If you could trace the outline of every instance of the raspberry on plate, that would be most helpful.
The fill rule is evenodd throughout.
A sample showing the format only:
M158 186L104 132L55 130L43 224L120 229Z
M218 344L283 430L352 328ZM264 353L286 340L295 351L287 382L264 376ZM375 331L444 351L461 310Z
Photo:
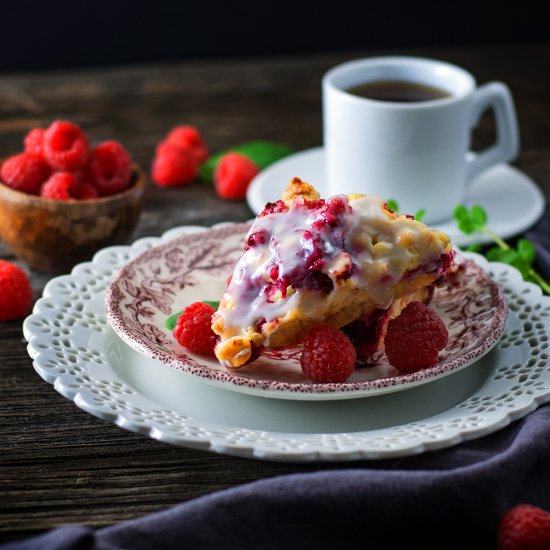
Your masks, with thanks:
M87 163L89 152L88 140L85 134L79 126L67 121L55 121L44 131L43 148L44 159L54 168L58 170L69 171L77 170L84 167Z
M22 192L36 195L39 194L42 184L46 181L50 174L51 170L47 163L39 156L29 153L21 153L8 158L2 165L0 171L0 178L5 184L14 189Z
M205 161L208 157L208 151L197 128L193 126L185 125L181 125L173 128L167 136L164 142L182 149L191 151L199 164Z
M253 178L260 172L259 168L246 156L236 152L232 152L223 156L220 160L216 168L214 175L214 180L216 191L220 197L228 199L241 199L245 198L248 187Z
M25 316L31 309L33 297L33 291L28 277L25 271L16 265L8 261L0 260L0 321L13 320Z
M304 346L300 361L303 372L310 380L319 383L343 383L350 377L354 370L356 362L356 351L348 337L342 332L327 325L319 325L312 328L308 333L304 342Z
M214 349L216 341L216 336L211 328L212 316L215 311L210 305L202 302L195 302L184 309L178 318L173 334L178 342L192 352L203 355L209 355L214 356Z
M197 176L197 159L190 150L177 147L166 142L162 142L157 148L155 158L153 162L151 175L153 182L162 187L173 186L180 186L191 182Z
M114 140L110 140L101 143L92 150L86 175L89 180L96 188L100 196L110 196L121 192L127 189L131 185L132 165L131 157L124 147L118 142Z
M78 195L77 183L73 174L68 172L57 172L50 177L43 185L40 193L40 197L58 200L73 200L79 198Z
M418 301L413 301L406 306L396 318L389 321L384 342L386 355L390 364L402 372L414 372L424 368L434 367L437 363L439 352L446 347L448 340L448 332L443 322L437 314L423 303Z
M497 545L499 550L547 550L550 546L550 513L540 508L526 504L520 504L507 511L501 519L498 527L497 536Z

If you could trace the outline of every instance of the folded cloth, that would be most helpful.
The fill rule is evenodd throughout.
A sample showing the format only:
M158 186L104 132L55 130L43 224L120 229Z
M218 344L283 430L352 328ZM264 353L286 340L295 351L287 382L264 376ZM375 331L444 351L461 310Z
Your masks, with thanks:
M360 546L377 549L429 548L462 549L474 546L487 549L496 548L496 530L500 518L507 509L519 503L527 503L550 510L550 405L544 405L526 417L493 434L446 449L398 459L342 465L334 469L319 468L315 473L285 475L254 482L199 498L152 515L97 530L83 526L60 527L37 537L1 546L1 550L124 550L193 548L204 549L356 548ZM545 216L527 235L539 248L538 270L550 273L550 208Z

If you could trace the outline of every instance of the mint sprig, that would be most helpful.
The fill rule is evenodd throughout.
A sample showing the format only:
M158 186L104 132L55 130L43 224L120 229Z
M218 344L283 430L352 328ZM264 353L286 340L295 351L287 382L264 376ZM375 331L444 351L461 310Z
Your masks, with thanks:
M475 205L469 208L461 204L454 208L453 216L460 231L467 235L477 232L481 232L487 235L496 245L487 250L485 256L491 261L498 261L515 267L522 275L525 280L539 285L545 294L550 294L550 285L533 269L533 264L536 258L536 247L529 239L519 239L515 248L509 245L493 231L487 227L488 216L484 208L479 205ZM475 251L479 251L479 245L475 245ZM472 250L474 246L467 249Z

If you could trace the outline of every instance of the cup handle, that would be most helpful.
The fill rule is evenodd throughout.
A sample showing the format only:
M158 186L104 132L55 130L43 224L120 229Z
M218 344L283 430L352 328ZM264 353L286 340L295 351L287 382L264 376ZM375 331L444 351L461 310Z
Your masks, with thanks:
M466 180L468 184L472 182L473 178L482 171L497 163L506 162L516 157L519 149L519 134L513 99L507 86L499 82L492 82L478 88L474 95L474 102L471 114L471 128L476 126L482 113L488 108L492 108L495 116L497 140L495 144L476 155L471 155L467 160Z

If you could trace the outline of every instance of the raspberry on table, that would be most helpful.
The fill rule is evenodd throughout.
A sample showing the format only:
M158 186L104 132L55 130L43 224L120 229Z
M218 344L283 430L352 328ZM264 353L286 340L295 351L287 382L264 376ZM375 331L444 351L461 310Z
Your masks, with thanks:
M246 193L249 185L252 180L260 171L259 167L255 164L246 156L235 152L230 152L223 156L220 160L214 173L214 182L217 193L220 197L228 199L242 199L246 197Z
M440 317L422 302L415 301L408 304L395 319L388 321L387 330L384 342L386 355L390 364L402 372L414 372L421 369L435 366L438 361L439 352L446 347L448 340L448 331Z
M5 160L0 169L0 177L3 183L16 190L35 195L39 194L42 184L46 181L50 174L51 170L47 163L39 156L29 153L20 153Z
M77 182L73 174L68 172L56 172L43 185L40 193L40 197L58 200L73 200L78 198Z
M499 550L547 550L550 546L550 513L540 508L526 504L519 504L510 509L504 514L499 523L497 533L497 546Z
M153 162L151 175L153 182L162 187L173 186L180 186L189 183L196 177L198 168L197 159L190 150L180 148L163 141L157 148L155 158Z
M310 330L306 337L300 360L301 367L305 375L311 380L318 383L343 383L350 377L354 370L356 362L356 351L348 337L342 332L327 325L317 325Z
M203 163L208 157L209 153L197 128L189 125L181 125L173 128L166 137L164 142L182 149L190 150L193 154L199 164Z
M212 317L215 311L211 306L202 302L195 302L184 309L178 318L173 334L178 342L192 352L203 355L214 356L214 349L216 342L216 335L211 329Z
M38 156L43 156L43 146L45 130L42 128L34 128L28 132L24 139L24 151L28 153L34 154Z
M45 160L54 168L58 170L69 171L77 170L84 167L88 161L89 149L88 140L85 134L79 126L67 121L55 121L44 131L43 146L43 152Z
M110 196L121 192L130 187L132 174L132 161L130 156L126 149L117 141L113 140L109 140L99 144L91 151L89 163L87 167L86 175L88 179L96 188L100 196Z
M30 311L33 299L33 291L28 276L24 270L12 263L4 260L0 260L0 321L14 320L24 316Z

